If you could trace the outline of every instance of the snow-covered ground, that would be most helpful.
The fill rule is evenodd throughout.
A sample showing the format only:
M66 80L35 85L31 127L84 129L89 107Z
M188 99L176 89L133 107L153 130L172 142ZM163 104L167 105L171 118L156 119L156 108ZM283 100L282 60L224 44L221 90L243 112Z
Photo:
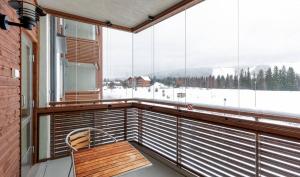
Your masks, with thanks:
M104 94L104 99L135 98L143 98L163 100L185 102L189 103L202 104L215 105L229 107L244 108L255 109L261 111L268 111L295 114L300 114L300 108L299 104L300 100L300 91L262 91L246 90L224 89L216 89L194 88L176 88L168 87L160 83L156 83L150 87L139 87L135 89L119 87L112 89L105 87L103 88ZM177 98L177 93L185 93L186 90L186 98Z

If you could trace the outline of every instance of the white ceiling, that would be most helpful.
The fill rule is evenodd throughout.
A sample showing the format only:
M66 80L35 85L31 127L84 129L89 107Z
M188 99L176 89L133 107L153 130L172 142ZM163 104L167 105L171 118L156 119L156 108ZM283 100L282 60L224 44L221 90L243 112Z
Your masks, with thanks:
M43 7L46 8L64 12L105 22L106 21L110 21L112 24L132 28L138 25L147 20L149 15L154 16L165 10L178 3L183 0L38 0L38 4Z

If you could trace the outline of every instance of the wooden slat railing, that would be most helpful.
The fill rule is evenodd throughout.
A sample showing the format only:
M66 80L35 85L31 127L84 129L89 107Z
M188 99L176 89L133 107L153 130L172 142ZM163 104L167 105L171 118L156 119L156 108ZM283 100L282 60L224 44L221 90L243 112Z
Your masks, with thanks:
M247 113L249 118L241 117L239 113L235 118L232 114L237 113L229 110L222 113L220 109L216 109L197 106L194 111L185 110L185 105L181 104L146 100L125 99L115 101L111 100L107 101L101 101L90 104L86 102L77 104L72 103L54 104L50 107L46 108L41 108L37 110L38 116L43 115L50 115L51 123L51 158L56 158L68 155L68 151L62 140L68 132L76 128L91 126L103 129L111 134L120 140L127 140L134 141L148 148L182 168L192 173L204 176L295 176L300 176L300 129L295 126L298 120L292 122L294 123L284 125L261 122L260 119L267 119L271 115L265 114L259 114L259 117L252 118L254 113ZM92 136L94 145L109 143L108 139L101 135L96 134ZM283 123L296 118L288 117L281 120ZM278 120L281 116L276 117Z
M271 120L287 122L296 123L300 123L300 115L290 114L278 112L266 111L257 110L240 108L228 107L219 106L213 105L209 105L189 103L176 102L172 101L160 100L147 99L135 98L130 99L117 99L95 100L84 100L70 101L50 102L49 105L53 107L71 105L79 105L102 104L111 102L114 103L141 103L149 105L158 105L164 107L173 107L178 109L182 108L186 108L187 104L192 104L194 111L207 111L213 113L229 114L226 116L233 116L231 117L242 116L251 117L255 119L267 119Z

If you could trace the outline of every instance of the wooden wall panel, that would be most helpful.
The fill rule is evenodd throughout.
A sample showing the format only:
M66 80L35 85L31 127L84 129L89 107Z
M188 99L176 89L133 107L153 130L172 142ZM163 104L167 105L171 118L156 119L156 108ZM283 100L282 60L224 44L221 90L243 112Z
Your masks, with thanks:
M20 104L21 80L13 78L12 73L12 69L21 69L21 50L21 29L17 27L12 27L8 30L4 30L0 29L0 143L0 177L16 177L20 176ZM13 21L18 22L18 19L16 13L8 4L8 0L0 0L0 13L8 15L10 20ZM23 31L35 42L37 38L36 32L36 28L32 31Z
M69 62L88 63L94 64L99 63L99 45L98 41L94 40L80 39L79 38L67 37L67 51L66 58Z
M19 176L20 172L20 102L20 79L12 79L12 68L20 69L20 28L13 27L6 31L0 29L0 143L0 153L1 151L0 160L0 176L7 177L14 177ZM0 0L0 13L7 14L12 21L18 21L15 13L9 6L8 8L7 0Z
M75 92L69 91L71 92L65 92L65 96L64 101L68 101L89 100L98 100L100 99L100 95L101 91L99 90L100 91L94 90L96 91L81 91Z

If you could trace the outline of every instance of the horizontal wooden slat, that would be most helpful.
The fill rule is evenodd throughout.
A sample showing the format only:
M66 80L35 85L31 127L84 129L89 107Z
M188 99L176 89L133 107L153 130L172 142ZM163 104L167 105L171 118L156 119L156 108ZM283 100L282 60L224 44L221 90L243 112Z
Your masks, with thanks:
M89 145L89 139L90 139L88 135L86 136L84 136L74 140L70 142L71 146L75 146L80 143L87 142L88 142Z
M84 141L86 142L82 142L80 143L75 145L74 148L78 150L82 148L88 147L90 143L89 141Z
M99 63L99 49L100 43L99 45L98 41L70 37L67 37L67 51L66 58L69 62L86 63L90 63L92 64ZM71 93L67 95L66 100L75 100L71 97L75 95ZM98 93L96 97L92 96L91 98L98 99L100 98ZM84 94L76 94L76 97L82 98L81 96ZM95 95L93 94L87 94L89 99L91 95Z

